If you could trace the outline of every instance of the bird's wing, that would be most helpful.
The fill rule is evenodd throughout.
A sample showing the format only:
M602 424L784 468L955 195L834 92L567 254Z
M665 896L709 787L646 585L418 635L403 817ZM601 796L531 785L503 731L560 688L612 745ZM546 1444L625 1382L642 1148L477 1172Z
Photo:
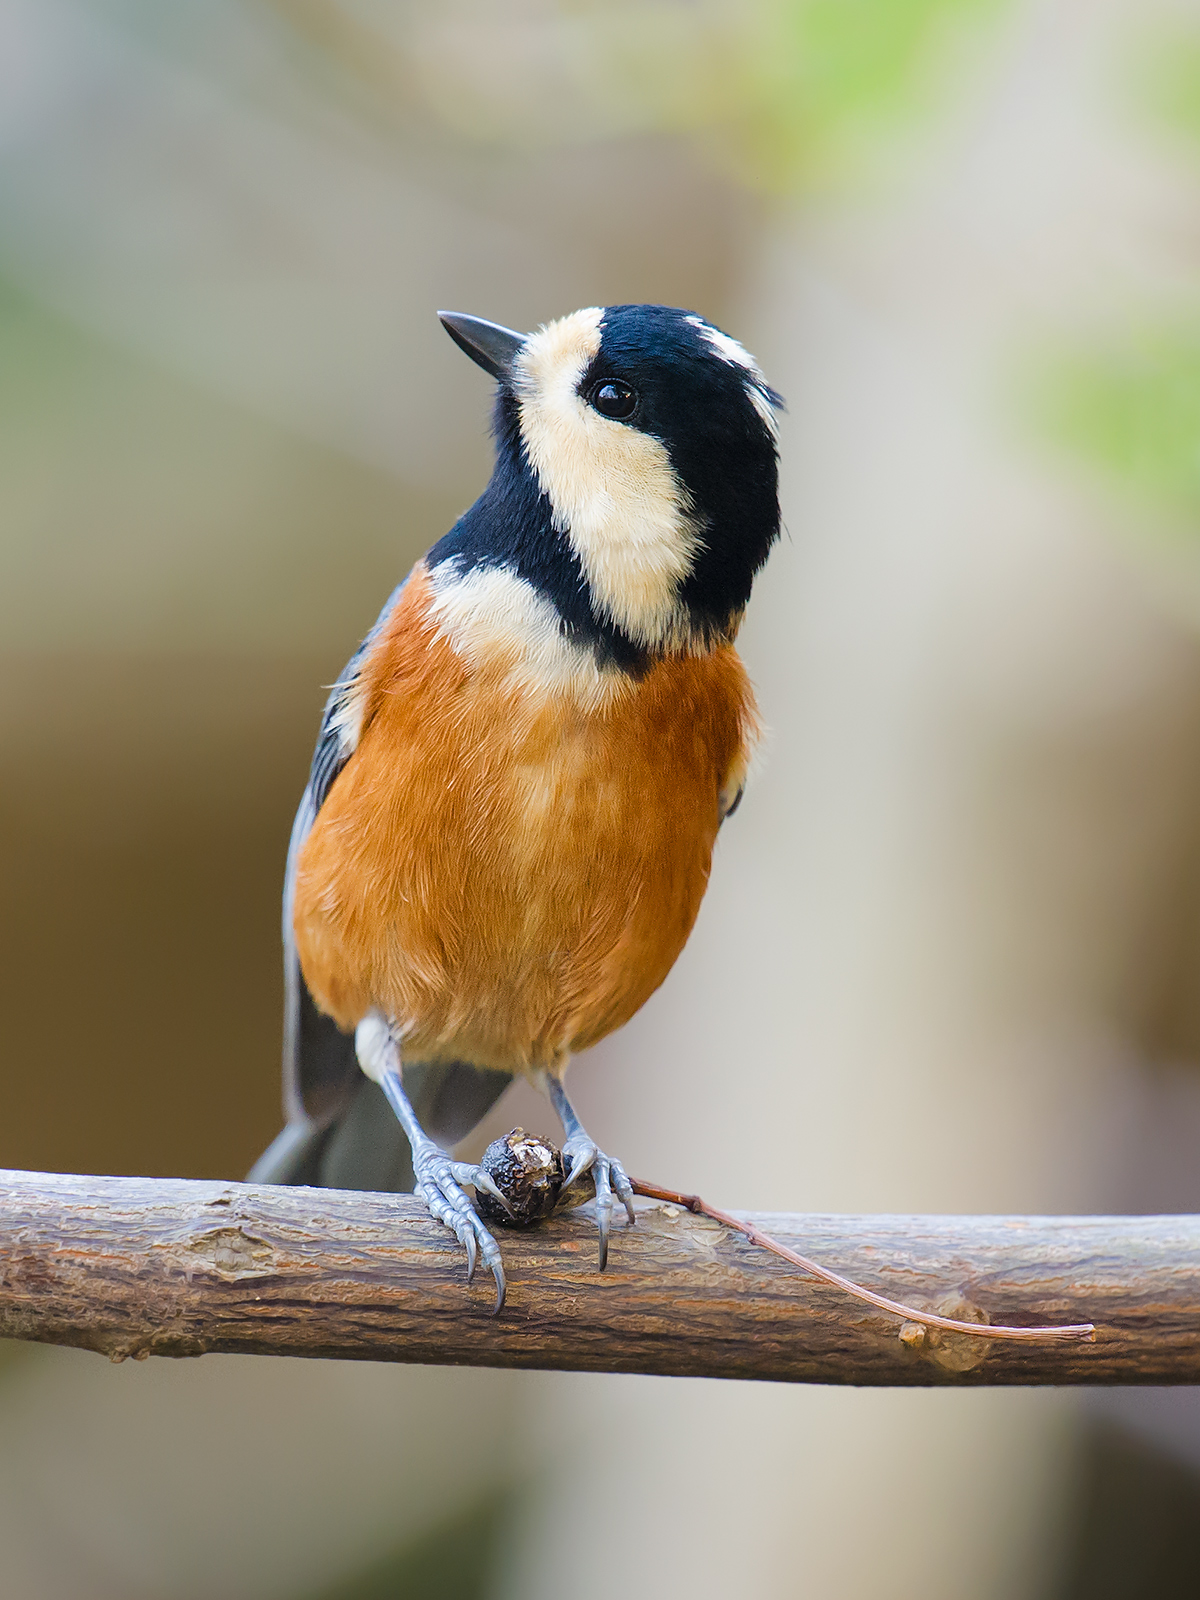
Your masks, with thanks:
M302 847L334 782L353 754L361 728L354 726L360 675L373 644L399 598L403 584L393 592L376 621L332 689L325 706L307 784L296 815L289 844L283 894L282 929L284 952L284 1031L283 1054L284 1104L289 1124L304 1123L324 1128L340 1112L357 1084L358 1071L353 1038L341 1032L333 1021L319 1012L303 980L295 945L293 918L296 867Z
M296 869L301 850L336 779L352 757L362 731L361 674L376 639L399 599L403 584L394 593L333 688L326 703L307 784L292 829L285 875L282 924L285 989L283 1072L286 1127L252 1168L249 1181L410 1191L414 1181L407 1138L378 1087L360 1075L353 1040L318 1010L303 979L295 944L293 920ZM406 1087L424 1129L447 1148L465 1136L479 1121L512 1080L509 1074L458 1062L413 1065L405 1070Z

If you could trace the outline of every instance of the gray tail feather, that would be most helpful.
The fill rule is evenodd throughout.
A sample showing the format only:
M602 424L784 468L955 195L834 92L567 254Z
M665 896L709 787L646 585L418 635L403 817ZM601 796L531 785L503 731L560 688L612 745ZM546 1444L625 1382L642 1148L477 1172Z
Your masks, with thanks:
M323 1126L299 1119L288 1124L253 1166L248 1182L315 1186L410 1193L415 1185L408 1141L379 1086L362 1076L338 1117ZM421 1126L445 1149L453 1146L475 1127L512 1081L510 1074L458 1063L405 1066L404 1083Z

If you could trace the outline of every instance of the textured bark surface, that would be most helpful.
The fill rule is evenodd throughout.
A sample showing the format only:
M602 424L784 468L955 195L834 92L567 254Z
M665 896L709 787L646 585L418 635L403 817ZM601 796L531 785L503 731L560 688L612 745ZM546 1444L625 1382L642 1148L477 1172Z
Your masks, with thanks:
M490 1279L467 1288L462 1251L412 1197L202 1182L0 1172L0 1336L78 1346L117 1358L225 1352L866 1384L1200 1383L1200 1217L852 1217L760 1215L753 1220L780 1240L874 1289L950 1316L997 1323L1096 1322L1094 1343L1016 1344L920 1331L815 1282L718 1224L669 1206L639 1200L638 1226L615 1229L606 1273L599 1275L590 1206L524 1232L499 1231L509 1282L508 1307L494 1319Z

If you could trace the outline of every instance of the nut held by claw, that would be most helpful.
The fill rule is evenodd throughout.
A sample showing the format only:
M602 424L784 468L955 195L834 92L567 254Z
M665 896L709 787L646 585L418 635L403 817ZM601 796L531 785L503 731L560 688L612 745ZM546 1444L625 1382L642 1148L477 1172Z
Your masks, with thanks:
M479 1163L512 1207L512 1215L506 1215L494 1198L481 1189L476 1189L476 1205L481 1216L489 1222L506 1226L529 1226L551 1214L557 1202L565 1176L561 1155L553 1144L518 1127L489 1145Z

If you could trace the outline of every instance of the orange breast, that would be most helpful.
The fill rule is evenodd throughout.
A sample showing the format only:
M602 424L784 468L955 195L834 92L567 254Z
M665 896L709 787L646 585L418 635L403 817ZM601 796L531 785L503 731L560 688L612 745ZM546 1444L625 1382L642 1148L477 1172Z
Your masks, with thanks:
M560 689L540 694L515 682L506 662L470 666L429 623L430 582L418 569L374 649L364 685L365 721L359 745L327 798L298 860L294 926L304 976L317 1003L348 1030L374 1005L396 1022L409 1060L459 1059L512 1071L554 1064L623 1024L664 979L689 934L707 883L722 788L740 774L754 721L753 699L742 665L732 647L659 664L629 690L598 706Z

